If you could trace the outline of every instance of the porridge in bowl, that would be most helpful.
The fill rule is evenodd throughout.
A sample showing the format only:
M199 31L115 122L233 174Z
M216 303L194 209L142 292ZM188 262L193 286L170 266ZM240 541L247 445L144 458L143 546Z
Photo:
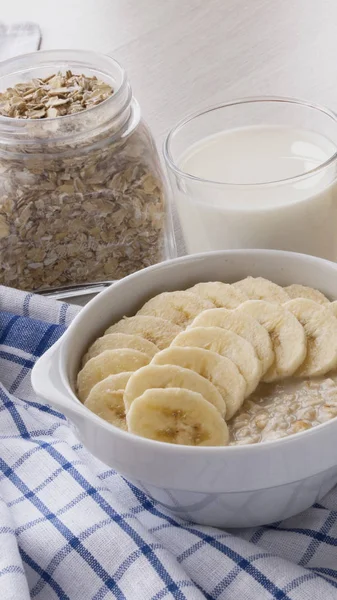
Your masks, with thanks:
M218 282L200 283L185 291L165 292L149 299L135 315L111 324L104 334L87 349L77 381L79 397L86 407L114 425L131 433L159 441L194 446L218 446L252 444L278 439L313 427L337 416L337 328L336 305L317 290L296 284L283 288L261 277L248 277L233 284Z
M246 400L238 412L229 423L230 445L247 444L274 440L309 429L317 425L325 422L337 416L337 374L310 380L286 380L273 384L261 384L253 395Z

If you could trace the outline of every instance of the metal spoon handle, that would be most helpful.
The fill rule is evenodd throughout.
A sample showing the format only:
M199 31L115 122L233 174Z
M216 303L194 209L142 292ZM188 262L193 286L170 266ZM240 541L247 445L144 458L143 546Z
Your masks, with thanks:
M78 296L82 296L88 294L96 294L102 291L115 282L111 280L109 281L99 282L84 284L64 286L56 288L50 288L46 290L37 291L36 293L47 297L53 297L54 299L58 299L73 298Z

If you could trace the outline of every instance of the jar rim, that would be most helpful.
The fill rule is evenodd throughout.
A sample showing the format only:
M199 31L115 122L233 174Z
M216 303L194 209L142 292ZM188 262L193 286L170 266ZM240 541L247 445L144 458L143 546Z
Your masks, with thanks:
M51 124L56 123L60 126L68 126L79 121L81 117L90 117L94 121L105 113L106 118L101 122L109 122L118 119L130 104L132 96L131 87L125 70L118 61L108 55L92 51L73 49L62 49L60 50L46 50L29 53L5 60L0 65L0 83L2 78L18 74L18 84L20 75L38 69L55 66L54 70L55 74L59 67L66 67L67 63L78 64L79 68L84 68L101 73L116 83L111 96L102 102L83 111L67 115L40 119L25 119L0 115L0 138L2 131L8 133L10 138L15 136L15 143L22 143L29 144L30 140L26 138L25 131L28 127L45 128ZM53 137L54 142L66 140L67 135L63 132L59 138ZM92 127L87 133L96 128ZM43 143L42 139L38 140Z
M235 99L224 103L215 105L189 115L178 122L169 132L163 144L163 154L167 166L173 173L181 178L193 182L221 187L246 188L263 188L286 184L303 180L325 169L337 160L337 151L332 154L328 159L312 169L294 176L273 181L246 183L241 183L225 182L207 179L190 174L179 168L176 161L173 157L171 150L171 145L175 135L191 122L211 112L225 108L252 103L261 103L265 102L276 103L286 103L312 109L326 115L337 124L337 114L322 105L293 97L271 96L252 96Z

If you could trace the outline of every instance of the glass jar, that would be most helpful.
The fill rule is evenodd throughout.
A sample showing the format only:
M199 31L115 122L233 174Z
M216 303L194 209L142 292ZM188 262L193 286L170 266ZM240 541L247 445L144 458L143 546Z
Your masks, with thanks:
M77 113L52 118L28 119L0 116L0 283L26 290L39 290L67 285L122 278L130 273L175 255L171 213L159 159L151 134L141 118L139 106L133 96L125 71L110 57L90 52L74 50L59 50L33 53L5 61L0 65L0 93L20 83L68 71L96 77L112 86L114 93L100 104Z

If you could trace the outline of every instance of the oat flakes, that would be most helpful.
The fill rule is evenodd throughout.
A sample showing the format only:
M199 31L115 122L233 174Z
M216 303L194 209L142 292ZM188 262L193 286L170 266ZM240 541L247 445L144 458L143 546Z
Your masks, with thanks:
M108 99L113 93L111 86L97 79L74 74L67 70L65 75L60 74L20 84L0 95L0 113L9 124L12 117L22 120L25 135L17 142L2 136L0 149L0 283L26 290L38 290L70 284L119 278L165 258L166 230L166 206L159 160L147 127L140 121L129 134L119 135L127 125L117 121L98 120L92 108ZM86 123L89 133L85 135Z

